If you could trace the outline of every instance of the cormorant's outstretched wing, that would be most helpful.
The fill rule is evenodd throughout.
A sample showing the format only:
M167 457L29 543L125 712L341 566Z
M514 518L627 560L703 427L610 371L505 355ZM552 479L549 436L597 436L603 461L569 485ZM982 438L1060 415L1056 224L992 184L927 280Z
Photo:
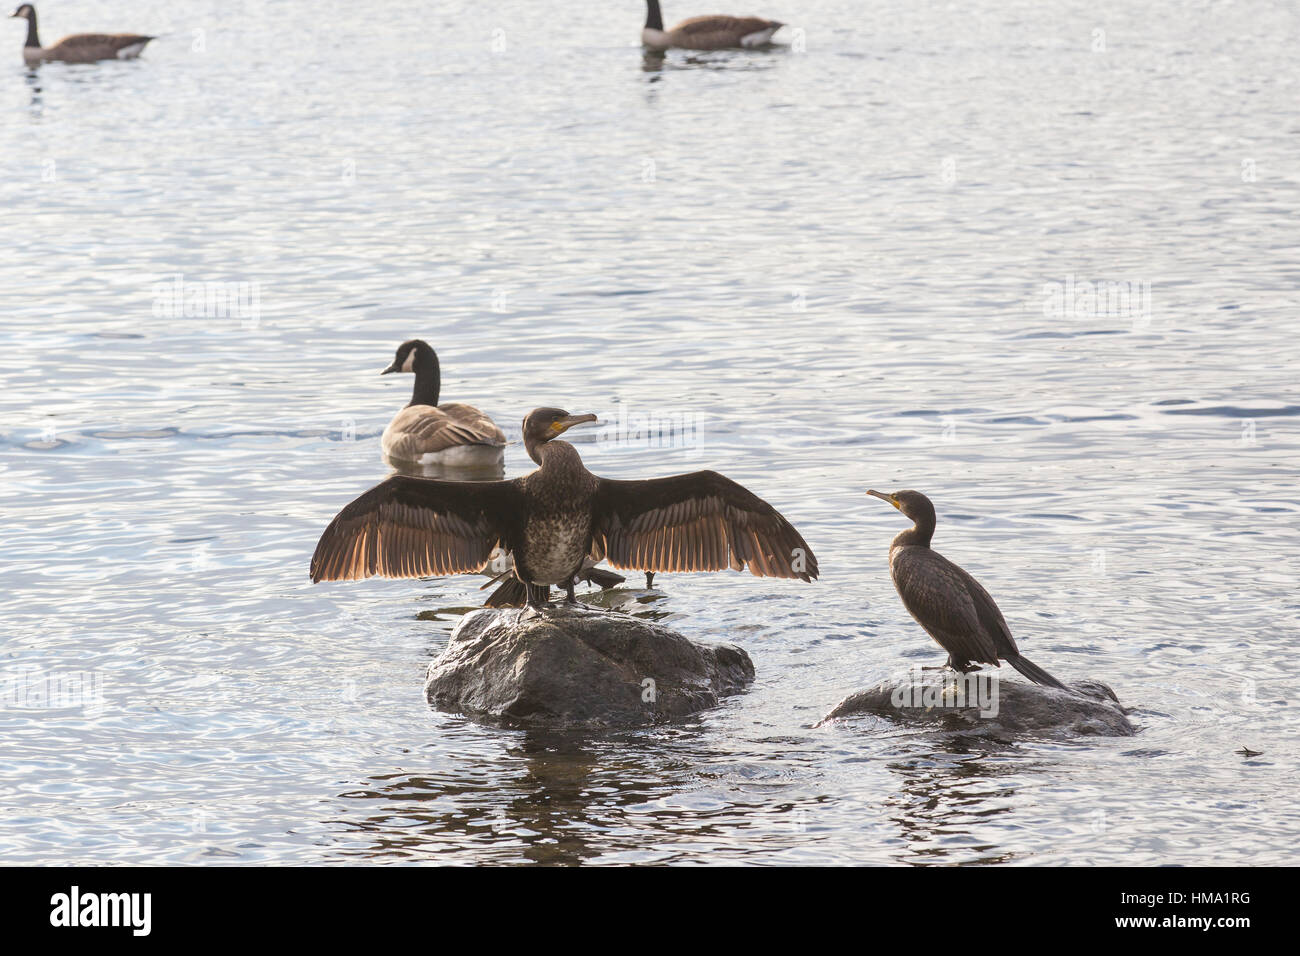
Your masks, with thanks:
M818 575L817 559L795 528L769 504L735 482L713 471L702 471L659 479L624 481L601 478L596 495L592 556L598 560L603 556L616 568L671 572L750 568L752 575L814 580Z
M987 591L970 575L961 568L929 548L905 547L900 550L891 562L892 578L907 610L946 651L959 660L997 665L999 658L1018 650L1000 611Z
M518 511L518 489L515 481L450 481L395 474L353 501L334 518L319 540L311 562L312 581L360 579L374 575L409 577L475 572L483 568L497 547L504 547L505 528L511 514Z

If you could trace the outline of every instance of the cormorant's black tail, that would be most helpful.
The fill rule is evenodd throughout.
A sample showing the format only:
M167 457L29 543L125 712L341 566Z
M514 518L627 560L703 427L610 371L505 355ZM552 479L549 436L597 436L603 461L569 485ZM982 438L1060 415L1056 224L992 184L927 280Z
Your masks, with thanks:
M1070 690L1066 686L1026 658L1019 655L1008 655L1003 659L1020 673L1035 683L1064 690Z
M523 583L512 573L504 582L491 593L485 602L484 607L500 608L505 607L523 607L526 603L526 591Z
M580 578L603 589L610 588L623 583L626 579L622 576L611 571L600 569L594 567L579 575Z
M507 607L523 607L527 602L527 592L523 583L515 575L511 575L493 591L485 602L484 607L500 608ZM603 589L613 587L624 582L624 577L611 571L595 568L591 568L577 576L580 580L587 581Z

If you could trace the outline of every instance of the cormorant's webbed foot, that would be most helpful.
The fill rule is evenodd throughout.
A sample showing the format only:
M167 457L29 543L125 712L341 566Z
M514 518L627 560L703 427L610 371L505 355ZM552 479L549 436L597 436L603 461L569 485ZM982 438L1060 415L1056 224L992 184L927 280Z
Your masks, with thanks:
M549 587L544 585L536 585L526 582L525 583L527 606L537 612L540 612L549 606Z

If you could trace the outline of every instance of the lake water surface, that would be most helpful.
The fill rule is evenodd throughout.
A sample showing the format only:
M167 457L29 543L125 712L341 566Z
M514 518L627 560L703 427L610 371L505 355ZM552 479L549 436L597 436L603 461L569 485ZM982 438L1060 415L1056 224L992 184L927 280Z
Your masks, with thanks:
M979 0L961 5L773 0L757 11L795 24L775 50L646 58L638 43L642 4L435 3L351 2L145 3L67 2L42 13L43 39L96 29L166 32L137 62L23 68L20 24L0 20L0 509L0 742L0 860L11 863L469 863L1276 864L1294 862L1299 715L1297 697L1300 201L1300 14L1292 3ZM692 638L740 643L758 668L752 690L697 718L642 732L572 736L492 729L428 709L421 678L482 579L309 584L308 556L337 509L386 475L377 437L410 390L410 377L377 375L401 340L419 335L442 355L445 399L474 402L511 432L534 405L684 424L683 447L660 448L572 433L591 470L618 478L717 468L786 513L818 553L823 577L812 585L737 575L666 575L646 607ZM875 722L812 726L844 694L944 655L906 615L887 576L887 543L905 522L865 489L922 489L940 511L936 547L977 575L997 599L1027 656L1062 678L1104 680L1132 708L1141 733L1129 739L944 735ZM236 311L176 307L177 284L236 296ZM507 474L532 467L514 444ZM668 19L709 10L668 3Z

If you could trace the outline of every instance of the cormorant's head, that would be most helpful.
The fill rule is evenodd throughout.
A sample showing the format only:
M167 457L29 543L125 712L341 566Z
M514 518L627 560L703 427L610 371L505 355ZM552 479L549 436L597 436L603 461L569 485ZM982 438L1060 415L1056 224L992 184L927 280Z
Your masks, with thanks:
M524 419L522 429L523 436L526 446L533 447L554 439L575 425L597 421L597 416L593 414L573 415L561 409L547 407L534 409Z
M889 503L918 525L933 527L936 519L934 506L928 497L921 493L913 490L903 490L890 494L869 490L867 494L881 499Z
M34 18L35 14L34 8L29 4L21 4L10 16L10 18L21 18L30 20Z
M424 340L414 339L403 343L397 348L393 362L379 374L383 375L396 372L414 373L420 367L428 367L431 363L436 363L436 353Z

